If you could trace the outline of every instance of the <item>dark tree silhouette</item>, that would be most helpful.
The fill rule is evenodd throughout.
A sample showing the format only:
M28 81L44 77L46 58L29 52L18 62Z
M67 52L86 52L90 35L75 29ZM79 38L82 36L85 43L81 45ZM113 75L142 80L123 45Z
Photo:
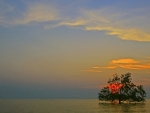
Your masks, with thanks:
M117 74L115 74L111 80L110 78L108 82L106 82L110 85L108 86L103 88L100 92L99 94L98 92L98 97L100 101L109 101L115 103L119 102L119 104L123 103L124 101L129 102L145 102L146 92L144 90L142 85L137 86L131 82L132 78L131 80L131 73L125 73L127 74L122 74L120 78L119 78Z

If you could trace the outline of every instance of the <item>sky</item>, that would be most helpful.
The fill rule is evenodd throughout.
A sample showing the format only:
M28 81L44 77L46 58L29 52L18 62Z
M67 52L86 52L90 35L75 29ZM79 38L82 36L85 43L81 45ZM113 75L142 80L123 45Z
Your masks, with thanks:
M150 17L149 13L150 9L150 0L0 0L0 92L0 98L79 98L83 99L90 98L98 99L98 92L104 87L108 85L107 82L115 74L121 75L130 72L131 74L132 82L137 85L143 85L147 93L147 98L150 98L150 26Z

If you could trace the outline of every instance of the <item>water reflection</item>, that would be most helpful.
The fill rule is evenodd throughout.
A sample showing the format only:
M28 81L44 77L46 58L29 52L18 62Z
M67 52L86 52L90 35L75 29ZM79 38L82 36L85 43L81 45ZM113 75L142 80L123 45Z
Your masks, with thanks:
M21 100L17 99L19 100L0 100L0 113L150 113L150 99L145 102L147 103L134 103L128 104L130 103L119 104L103 103L99 103L99 101L94 99L93 100L91 99L88 100L84 99L70 99L66 100L60 99L62 100L56 99L52 100L46 99L32 100L34 99L25 100Z
M148 113L146 106L146 103L127 103L119 104L105 103L99 103L99 106L101 110L105 110L103 112L107 113L108 112L123 113L136 113L134 112L143 113Z

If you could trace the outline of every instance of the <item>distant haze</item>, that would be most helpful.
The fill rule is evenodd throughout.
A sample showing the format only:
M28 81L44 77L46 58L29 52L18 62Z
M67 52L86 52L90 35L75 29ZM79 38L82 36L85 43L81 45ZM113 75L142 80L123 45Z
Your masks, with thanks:
M98 93L103 87L108 85L107 82L116 72L119 76L128 72L131 73L132 82L136 85L143 85L147 93L147 98L150 98L150 26L150 17L149 13L150 9L150 1L136 0L137 1L127 0L122 1L118 0L106 0L108 1L100 0L73 0L75 1L67 0L17 0L13 1L7 0L1 0L0 3L0 92L0 98L98 98Z

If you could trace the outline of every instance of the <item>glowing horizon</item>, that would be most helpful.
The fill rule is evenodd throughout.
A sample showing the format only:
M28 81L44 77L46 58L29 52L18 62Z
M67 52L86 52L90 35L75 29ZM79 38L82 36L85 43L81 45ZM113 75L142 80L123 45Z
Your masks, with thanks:
M31 94L36 94L38 90L44 99L44 93L41 92L47 92L48 97L61 97L58 92L60 91L64 92L63 96L67 95L66 92L75 92L70 94L70 95L74 96L77 91L82 98L85 90L88 98L94 92L93 97L97 97L97 93L106 83L109 78L116 73L119 75L129 72L131 73L135 83L143 84L148 92L149 97L150 93L148 89L150 86L150 54L149 50L150 46L150 22L149 9L150 1L136 1L136 5L133 1L122 1L116 0L112 1L110 0L106 1L96 0L94 3L93 0L82 0L70 1L66 0L62 1L57 0L45 1L40 0L32 1L29 0L23 1L18 0L14 1L1 0L0 3L1 10L0 11L0 79L1 83L0 88L3 93L0 97L14 97L10 95L21 97L22 90L28 94L27 99ZM9 93L7 93L7 89L9 89ZM87 92L90 92L88 96Z

